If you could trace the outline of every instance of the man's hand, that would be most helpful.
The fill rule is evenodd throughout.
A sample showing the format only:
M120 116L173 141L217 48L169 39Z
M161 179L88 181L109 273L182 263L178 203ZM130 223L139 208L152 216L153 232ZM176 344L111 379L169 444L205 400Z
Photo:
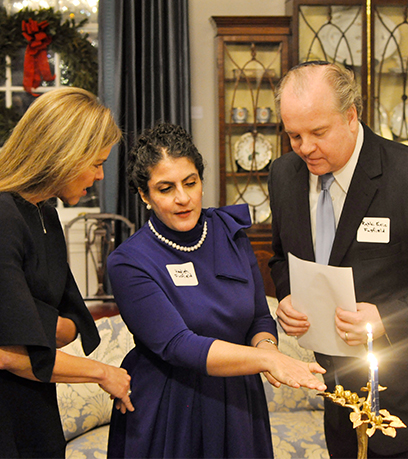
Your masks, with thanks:
M299 312L293 308L291 301L291 295L287 295L279 304L277 310L277 314L279 322L287 335L292 336L298 337L302 335L307 332L310 326L307 316L304 314Z
M372 327L374 339L381 337L385 334L385 329L380 315L376 305L369 303L357 303L357 311L355 312L347 311L337 307L336 311L335 320L336 330L340 337L349 345L354 346L367 343L367 331L366 327L367 323L370 323Z

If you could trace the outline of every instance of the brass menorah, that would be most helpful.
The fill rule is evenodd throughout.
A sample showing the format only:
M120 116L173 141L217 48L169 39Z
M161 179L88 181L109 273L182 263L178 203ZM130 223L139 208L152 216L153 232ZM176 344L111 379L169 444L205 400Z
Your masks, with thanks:
M383 434L392 437L396 437L396 428L404 428L407 426L396 416L392 415L385 409L372 411L371 399L372 395L371 384L369 381L366 386L360 389L364 392L368 392L367 400L365 397L360 397L357 393L346 390L340 385L336 385L334 393L323 392L318 394L337 404L351 409L350 420L356 430L358 442L358 454L357 459L367 459L368 443L368 438L372 436L376 430L381 430ZM379 385L377 390L383 391L388 388Z

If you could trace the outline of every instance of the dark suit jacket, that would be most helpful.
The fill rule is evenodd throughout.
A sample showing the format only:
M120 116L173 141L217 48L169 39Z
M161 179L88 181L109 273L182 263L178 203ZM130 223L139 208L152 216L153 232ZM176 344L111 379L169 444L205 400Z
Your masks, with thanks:
M333 266L352 267L357 302L369 302L377 305L386 329L391 345L384 338L374 341L374 350L379 361L379 380L381 385L389 387L386 391L380 393L380 406L398 416L408 425L408 345L407 341L408 321L408 147L375 135L368 127L364 126L364 141L339 222L329 262ZM275 255L270 261L271 274L276 286L279 301L290 293L287 256L289 252L302 259L315 261L310 222L309 189L309 172L303 160L292 151L272 163L269 179L269 189L272 213L272 247ZM340 374L340 382L347 389L361 393L359 389L367 383L368 364L359 359L334 357L333 362ZM356 242L357 231L364 217L388 217L390 221L390 243ZM396 438L392 439L377 431L370 441L370 448L381 454L392 454L408 450L408 429L398 429Z

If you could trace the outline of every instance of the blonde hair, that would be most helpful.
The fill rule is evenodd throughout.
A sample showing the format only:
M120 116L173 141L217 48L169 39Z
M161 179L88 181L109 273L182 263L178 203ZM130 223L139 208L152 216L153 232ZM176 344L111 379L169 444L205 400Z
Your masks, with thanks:
M305 62L294 67L283 77L278 86L275 96L276 108L280 117L280 105L282 93L284 89L290 81L295 92L299 95L313 84L317 72L323 70L322 79L328 82L333 91L337 110L344 116L354 104L357 111L358 118L361 119L363 104L361 95L356 80L352 71L341 67L339 65L322 61Z
M0 151L0 191L56 196L65 185L75 179L88 167L93 163L100 151L118 142L122 135L109 109L101 104L94 95L83 89L71 87L63 87L41 95L27 110Z

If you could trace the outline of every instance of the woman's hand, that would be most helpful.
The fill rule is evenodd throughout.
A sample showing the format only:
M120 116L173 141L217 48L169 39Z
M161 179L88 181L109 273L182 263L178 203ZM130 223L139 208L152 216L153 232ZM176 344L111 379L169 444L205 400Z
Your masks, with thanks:
M276 387L279 387L284 384L294 388L305 387L311 389L316 389L320 391L326 390L326 385L317 378L313 373L318 373L323 374L327 371L316 362L310 362L310 363L299 361L276 350L277 351L270 351L270 370L263 373L270 384Z
M104 382L99 383L99 385L102 389L111 394L111 399L115 399L115 407L120 410L123 414L127 412L125 410L134 411L134 408L131 402L130 397L131 392L130 385L131 378L125 369L107 365L105 367L106 374Z
M112 366L90 359L71 355L57 350L53 374L52 373L51 382L76 383L98 383L101 388L110 394L112 399L117 398L115 405L124 414L126 410L135 411L130 399L130 384L131 378L125 369ZM27 350L24 346L0 346L0 370L6 370L18 376L38 381L32 372L31 363Z
M276 346L265 342L259 343L259 340L266 336L274 337L270 334L259 333L253 338L254 344L250 346L239 345L219 340L215 340L210 347L207 358L207 371L209 375L225 377L264 373L270 383L277 387L283 384L296 388L303 386L312 389L325 390L326 386L312 373L319 373L323 374L326 370L321 367L318 363L308 363L299 361L279 352ZM258 343L259 347L252 347Z

